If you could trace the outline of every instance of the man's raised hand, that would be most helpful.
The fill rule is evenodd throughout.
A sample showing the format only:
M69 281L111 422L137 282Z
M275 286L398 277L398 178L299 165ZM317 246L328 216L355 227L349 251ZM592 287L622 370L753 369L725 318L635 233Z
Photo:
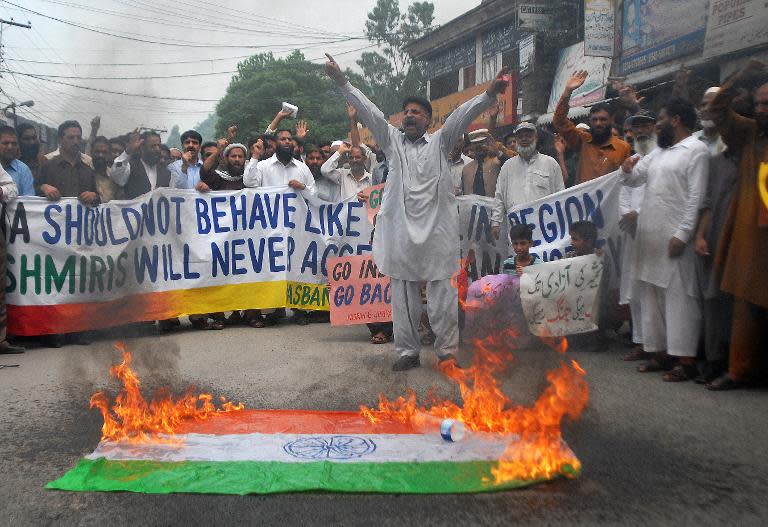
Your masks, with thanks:
M347 103L346 105L347 109L348 117L349 115L350 120L354 120L356 123L358 120L358 114L357 109L353 106L351 104Z
M337 63L330 54L326 53L325 54L328 59L324 66L326 74L338 85L344 85L347 81L346 77Z
M570 77L566 83L565 87L565 91L569 96L577 89L583 85L586 80L588 76L588 72L585 70L578 70Z
M130 135L125 150L129 156L135 154L140 148L144 141L140 135L137 127Z
M494 97L499 94L504 93L509 85L510 79L508 74L509 70L508 68L504 67L499 72L493 82L492 81L487 90L488 95Z
M236 124L230 125L227 130L227 138L226 138L229 143L235 141L238 130L238 126Z
M306 121L302 120L297 122L296 127L296 137L301 139L305 139L309 131L308 125L307 125Z

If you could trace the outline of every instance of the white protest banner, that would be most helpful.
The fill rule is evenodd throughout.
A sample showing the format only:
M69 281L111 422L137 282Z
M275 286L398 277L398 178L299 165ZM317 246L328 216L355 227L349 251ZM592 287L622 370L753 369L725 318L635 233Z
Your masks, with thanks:
M509 224L527 223L533 227L533 244L531 252L536 254L546 262L563 258L566 252L572 249L570 245L570 225L577 221L588 220L596 225L598 232L597 247L605 252L606 258L605 264L610 286L614 285L619 273L621 247L623 237L618 227L619 217L618 198L621 185L619 173L615 172L564 190L507 212Z
M19 336L74 332L191 314L233 310L284 307L329 310L327 258L371 254L371 228L363 204L354 199L339 203L328 203L311 198L309 203L290 188L272 188L201 194L192 190L158 189L133 200L113 201L90 209L70 197L54 203L41 198L20 198L3 207L8 245L7 307L9 332ZM569 224L585 218L595 222L599 233L598 245L605 248L608 258L605 265L618 265L621 238L617 236L618 210L618 175L605 176L507 212L511 223L527 222L534 226L534 249L545 261L561 258L569 244ZM493 239L490 221L494 198L467 196L457 198L462 258L470 257L469 274L471 279L500 272L501 262L509 255L506 219L499 240Z
M584 52L585 56L607 57L613 57L614 53L615 29L615 9L614 0L585 0L584 9Z
M584 256L549 262L525 267L520 278L520 296L523 310L531 333L540 336L561 336L597 330L600 286L604 267L602 257L593 254Z
M189 190L158 189L133 200L113 201L90 209L70 197L54 203L40 198L24 198L10 203L3 212L8 219L8 275L6 299L10 332L19 336L80 331L148 320L159 320L181 315L240 309L287 307L328 310L327 265L328 257L369 254L371 228L362 205L356 200L338 203L309 203L288 187L202 194Z
M508 255L509 248L507 238L504 233L509 231L506 221L501 227L502 234L498 240L494 239L491 229L491 221L493 206L495 202L494 198L476 195L457 197L460 231L459 235L460 243L460 255L462 259L468 260L469 277L473 280L491 274L500 274L501 264Z
M768 11L765 0L710 0L709 5L703 55L704 58L710 58L737 51L768 42Z
M330 289L330 312L332 325L353 325L358 324L387 322L392 320L391 294L389 277L381 274L371 256L346 256L348 257L330 258L328 262Z

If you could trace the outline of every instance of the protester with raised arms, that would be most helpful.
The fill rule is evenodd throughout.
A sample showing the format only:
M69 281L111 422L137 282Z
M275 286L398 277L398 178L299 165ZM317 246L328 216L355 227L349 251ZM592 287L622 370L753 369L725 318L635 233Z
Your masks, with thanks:
M440 361L456 363L454 353L458 347L458 292L451 283L451 276L459 270L459 220L448 158L449 153L471 122L496 101L496 96L507 88L509 82L503 69L486 91L463 104L452 113L441 129L433 134L427 133L432 115L430 102L420 97L407 97L403 103L403 131L388 123L386 117L362 92L351 85L337 63L329 56L324 70L340 88L348 102L357 109L359 119L371 132L386 156L389 167L386 197L378 214L373 253L378 268L391 279L395 347L400 357L393 366L393 371L403 371L419 366L420 339L418 329L422 307L419 283L427 281L428 315L437 336L435 345Z

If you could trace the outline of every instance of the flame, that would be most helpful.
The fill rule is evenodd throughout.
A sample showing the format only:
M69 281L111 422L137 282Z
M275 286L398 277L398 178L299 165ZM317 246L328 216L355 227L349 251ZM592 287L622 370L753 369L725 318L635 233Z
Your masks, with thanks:
M518 436L507 447L497 466L491 470L496 483L514 480L539 480L562 474L572 477L579 473L582 465L562 440L561 425L564 419L577 420L587 405L589 394L585 370L574 360L567 362L561 361L559 366L546 374L548 384L532 406L515 405L501 389L497 377L513 361L511 350L519 333L515 328L493 329L492 321L488 320L489 336L474 340L475 351L472 365L465 369L457 368L454 362L442 363L440 371L458 385L463 403L458 405L451 401L433 399L426 405L418 405L416 393L409 390L406 397L390 400L381 393L377 409L361 406L361 413L374 423L385 420L393 420L422 428L426 425L433 426L441 419L450 418L462 421L468 430ZM568 345L566 339L561 337L546 337L542 342L560 354L565 354ZM494 296L485 294L485 303L493 304ZM464 306L473 309L482 309L480 305Z
M97 392L90 398L90 408L96 408L101 412L104 422L102 428L102 441L124 441L135 443L173 441L174 431L180 423L188 419L203 420L220 413L244 410L242 402L236 405L222 397L220 410L214 405L212 395L205 393L196 395L190 390L177 400L165 389L160 389L149 403L141 395L139 378L131 368L132 356L123 343L115 343L115 348L122 353L123 362L110 368L110 375L121 381L123 385L111 408L108 398L103 392Z

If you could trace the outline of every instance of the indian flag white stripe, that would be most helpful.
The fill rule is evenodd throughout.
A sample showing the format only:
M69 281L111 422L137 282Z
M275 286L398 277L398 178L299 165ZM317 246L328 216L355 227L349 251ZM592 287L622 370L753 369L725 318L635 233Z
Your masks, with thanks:
M469 434L459 443L444 441L436 430L434 434L267 434L257 433L220 435L198 434L187 434L176 436L171 443L132 444L126 443L102 442L87 459L137 460L169 462L196 461L224 462L229 461L272 461L290 463L305 463L323 461L346 463L425 462L497 461L509 443L515 440L515 436L477 433Z

